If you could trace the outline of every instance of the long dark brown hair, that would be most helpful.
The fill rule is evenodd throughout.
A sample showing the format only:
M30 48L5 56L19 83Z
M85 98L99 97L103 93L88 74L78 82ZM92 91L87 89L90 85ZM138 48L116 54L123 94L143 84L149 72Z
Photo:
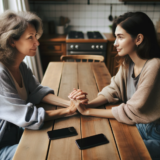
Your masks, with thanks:
M137 48L137 52L138 56L142 59L149 59L156 58L160 58L160 47L159 47L156 33L153 22L151 20L145 13L141 12L128 12L124 14L115 19L113 23L112 30L113 35L115 36L115 32L117 25L120 25L126 32L130 34L132 38L136 38L138 34L143 34L144 38L142 42ZM121 57L117 55L118 56L116 56L118 60L119 66L122 64L128 64L130 60L130 57L127 55L123 57Z

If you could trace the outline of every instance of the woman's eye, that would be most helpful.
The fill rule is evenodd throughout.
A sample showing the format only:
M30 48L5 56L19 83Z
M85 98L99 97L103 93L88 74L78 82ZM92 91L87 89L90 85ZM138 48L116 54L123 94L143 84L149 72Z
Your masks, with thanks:
M29 39L32 39L32 36L30 36Z

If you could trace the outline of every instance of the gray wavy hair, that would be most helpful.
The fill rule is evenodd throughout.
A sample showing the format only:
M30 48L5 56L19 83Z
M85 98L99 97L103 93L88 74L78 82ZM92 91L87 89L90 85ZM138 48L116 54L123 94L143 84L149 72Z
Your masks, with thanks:
M30 12L22 12L16 13L12 11L8 10L6 11L0 15L0 61L8 64L12 64L14 61L15 54L17 53L15 48L13 48L9 45L8 40L11 38L15 39L13 40L18 40L27 28L28 24L32 24L35 28L37 33L37 38L38 40L41 36L43 32L42 27L42 22L40 18L35 14Z

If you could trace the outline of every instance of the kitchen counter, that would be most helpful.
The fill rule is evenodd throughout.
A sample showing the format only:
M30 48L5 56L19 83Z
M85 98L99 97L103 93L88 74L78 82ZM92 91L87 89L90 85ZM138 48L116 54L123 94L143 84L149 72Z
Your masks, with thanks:
M66 36L68 35L43 35L40 39L39 41L42 42L46 41L47 39L47 41L56 42L66 42L67 41L68 42L70 40L66 40ZM106 42L109 41L114 41L115 39L115 37L111 34L113 33L103 33L107 39ZM91 39L93 40L88 40L88 42L98 41L102 41L97 39ZM83 43L85 41L83 38ZM76 39L75 40L76 42Z
M66 35L42 35L42 37L38 40L41 42L45 42L47 39L47 41L56 42L65 42L66 40Z

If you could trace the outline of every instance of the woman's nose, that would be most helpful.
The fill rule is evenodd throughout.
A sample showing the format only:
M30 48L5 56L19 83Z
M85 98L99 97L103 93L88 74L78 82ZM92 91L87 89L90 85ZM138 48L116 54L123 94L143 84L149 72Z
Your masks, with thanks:
M117 46L117 39L116 39L113 45L116 46Z
M35 37L35 42L36 46L39 46L40 43L39 42Z

